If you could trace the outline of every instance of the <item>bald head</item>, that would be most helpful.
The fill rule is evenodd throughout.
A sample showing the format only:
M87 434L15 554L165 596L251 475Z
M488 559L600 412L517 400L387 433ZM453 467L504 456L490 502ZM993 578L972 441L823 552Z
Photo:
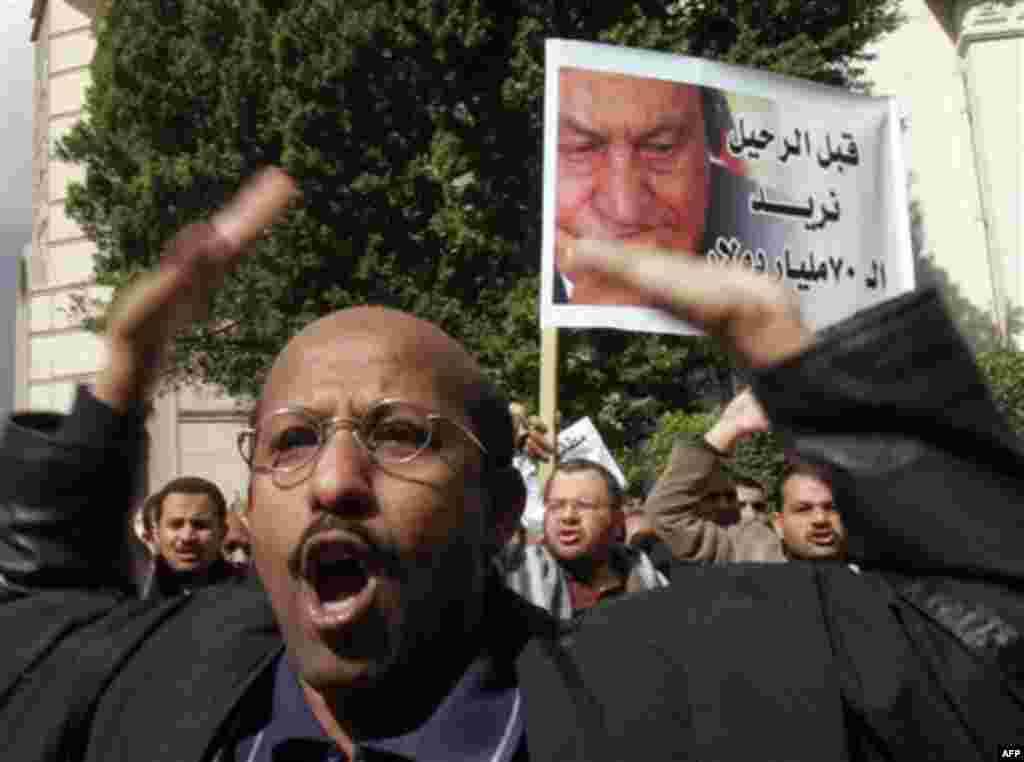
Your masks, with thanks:
M312 379L343 356L347 363L357 365L363 360L386 363L397 376L415 374L426 378L450 405L463 413L488 451L488 464L492 467L503 467L511 464L513 431L507 403L483 374L479 366L462 345L435 325L403 312L383 307L361 306L338 311L312 322L292 338L276 359L266 379L254 419L258 419L268 400L281 405L281 390L290 386L294 379Z

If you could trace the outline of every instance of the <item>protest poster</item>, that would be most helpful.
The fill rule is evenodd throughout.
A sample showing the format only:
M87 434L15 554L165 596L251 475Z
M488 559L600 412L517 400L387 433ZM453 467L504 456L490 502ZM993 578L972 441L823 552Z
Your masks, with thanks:
M606 327L651 332L694 333L692 329L643 304L638 294L621 291L587 273L569 272L563 253L571 240L583 238L620 241L624 246L678 251L722 266L741 265L778 279L797 293L806 322L816 330L914 287L902 135L895 102L757 70L669 54L577 41L547 40L546 59L541 317L543 327Z
M596 462L608 468L624 490L627 485L624 475L594 424L589 417L585 417L559 432L557 440L558 459L561 461L579 458ZM515 465L525 480L527 487L527 504L522 521L523 525L532 531L542 531L544 512L542 489L536 464L525 456L520 456L515 459Z

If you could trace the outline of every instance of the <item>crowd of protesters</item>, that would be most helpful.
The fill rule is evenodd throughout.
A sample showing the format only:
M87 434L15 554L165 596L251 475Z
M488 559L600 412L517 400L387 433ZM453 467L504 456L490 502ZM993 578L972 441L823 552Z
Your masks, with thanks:
M749 388L735 396L709 431L699 438L682 437L676 442L664 471L644 498L627 499L616 476L602 463L580 459L557 460L543 488L543 534L528 541L524 527L519 528L497 560L507 585L532 603L571 624L602 600L668 585L673 565L695 563L778 562L789 560L844 562L846 555L846 532L832 493L832 476L828 468L789 452L777 487L782 501L777 511L769 511L767 487L750 477L730 477L727 466L736 445L746 436L768 430L768 420ZM513 403L509 409L516 423L516 447L534 459L551 460L556 449L543 424L526 416L523 404Z
M674 564L801 560L842 561L845 557L845 534L840 514L833 501L829 470L790 454L779 484L781 503L778 511L769 511L765 486L749 477L729 477L726 464L736 443L749 434L767 429L767 420L749 389L737 395L705 436L679 439L660 478L652 485L646 498L627 497L617 477L600 462L576 458L555 461L543 489L543 532L533 536L521 522L502 529L506 541L494 560L507 586L560 620L569 628L600 601L668 585ZM166 598L210 585L235 581L247 573L252 548L242 500L229 505L215 483L195 475L175 478L143 502L133 518L136 538L144 551L144 562L138 566L138 589L143 598ZM525 406L514 402L508 407L515 426L514 447L521 453L539 461L553 461L556 448L541 419L527 416ZM516 500L526 505L525 486L515 483Z
M935 294L913 294L882 304L822 336L813 336L781 286L738 268L712 268L684 258L580 245L572 267L646 298L716 338L753 372L753 389L736 397L705 437L680 441L644 501L626 508L621 486L606 469L586 460L557 461L544 489L544 537L534 542L519 527L527 492L513 461L517 449L544 453L546 432L514 427L507 402L464 348L436 326L397 310L358 306L327 315L301 330L276 357L240 447L251 476L232 544L228 509L219 488L193 477L172 481L146 500L135 524L153 562L140 599L117 559L144 452L144 403L166 358L167 340L202 317L228 270L297 192L287 174L267 169L213 220L181 231L157 271L134 281L107 319L108 362L93 386L81 388L70 413L13 415L0 444L0 472L16 475L0 491L0 587L5 645L0 662L0 745L6 758L37 762L113 760L543 760L819 760L988 759L1023 728L1020 526L1024 460ZM769 520L753 485L737 485L723 470L737 442L768 422L795 450L781 484L782 506ZM245 529L252 538L253 573L239 576L227 562L245 555Z

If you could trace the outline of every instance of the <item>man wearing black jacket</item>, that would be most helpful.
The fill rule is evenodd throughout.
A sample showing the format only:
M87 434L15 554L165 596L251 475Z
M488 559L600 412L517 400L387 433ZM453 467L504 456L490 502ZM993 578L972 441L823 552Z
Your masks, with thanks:
M143 597L168 597L180 594L188 594L199 588L232 580L237 576L235 568L222 557L221 547L227 532L227 504L220 489L210 481L195 475L175 478L147 500L146 510L150 511L154 550L153 568L145 586Z
M229 212L179 235L159 271L124 295L108 323L109 364L92 390L81 390L71 416L16 415L0 448L2 471L20 475L0 486L0 572L3 576L4 655L0 658L0 747L11 760L491 759L496 760L786 760L989 759L999 744L1019 743L1023 725L1022 642L1021 454L996 413L963 346L932 296L904 297L845 323L815 345L783 290L760 277L656 254L622 256L603 245L581 246L576 264L646 293L675 314L716 336L753 369L755 390L776 429L807 457L837 465L852 559L863 571L829 563L684 568L667 588L613 601L584 623L568 648L557 642L551 620L498 586L487 558L497 548L511 469L512 428L506 407L462 348L434 327L397 312L363 308L332 314L303 331L275 361L242 449L252 471L248 516L257 575L245 586L212 588L161 602L134 601L112 559L122 518L111 505L130 506L131 480L124 465L139 459L143 400L169 336L195 318L230 265L277 211L286 179L271 171Z

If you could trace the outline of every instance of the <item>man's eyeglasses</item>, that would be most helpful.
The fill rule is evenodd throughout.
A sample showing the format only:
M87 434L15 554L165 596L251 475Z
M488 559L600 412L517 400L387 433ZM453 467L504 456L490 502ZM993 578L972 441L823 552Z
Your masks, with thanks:
M341 428L350 429L354 438L374 462L386 465L408 464L425 453L440 453L441 440L437 433L437 424L443 421L457 428L486 456L487 450L477 436L459 423L410 403L392 399L384 399L373 403L357 420L340 417L324 418L298 406L285 407L265 415L255 427L244 429L238 436L238 448L243 459L254 473L272 473L279 476L292 475L316 461L328 440Z
M579 512L590 512L605 507L604 503L599 502L586 499L553 499L545 502L545 507L546 511L562 513L568 508L572 508Z

